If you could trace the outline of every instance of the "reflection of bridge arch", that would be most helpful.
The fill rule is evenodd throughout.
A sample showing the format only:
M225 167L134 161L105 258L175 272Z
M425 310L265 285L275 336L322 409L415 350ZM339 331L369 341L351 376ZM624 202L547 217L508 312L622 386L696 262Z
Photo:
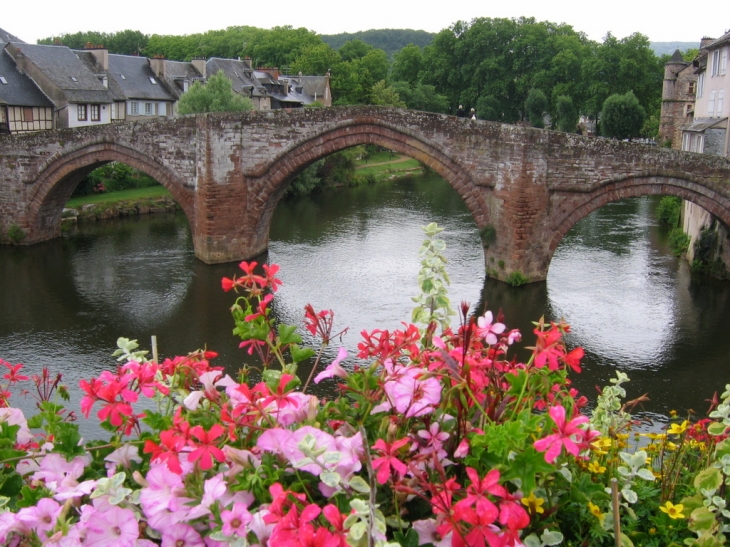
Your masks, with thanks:
M730 227L730 199L724 195L707 186L691 180L685 175L667 174L654 175L646 174L606 181L597 184L592 188L586 188L586 192L574 194L571 202L572 208L556 219L548 249L550 262L557 247L565 235L582 219L594 211L608 204L625 198L638 197L649 195L675 196L698 205Z
M47 239L60 233L60 222L63 208L80 181L96 168L112 161L124 163L149 175L169 190L173 197L180 205L192 226L194 219L193 196L183 185L169 168L139 152L121 144L105 142L89 144L50 158L42 168L29 195L28 204L28 219L35 239L40 240Z
M266 182L257 194L257 202L260 206L260 213L255 223L255 233L268 235L272 215L279 200L294 177L309 165L322 158L337 152L354 146L371 144L380 146L411 157L427 166L447 181L463 199L479 228L488 223L488 208L483 196L469 174L462 166L431 142L405 129L393 127L384 120L372 118L353 118L323 131L311 138L297 143L281 153L270 162L268 171L257 173Z

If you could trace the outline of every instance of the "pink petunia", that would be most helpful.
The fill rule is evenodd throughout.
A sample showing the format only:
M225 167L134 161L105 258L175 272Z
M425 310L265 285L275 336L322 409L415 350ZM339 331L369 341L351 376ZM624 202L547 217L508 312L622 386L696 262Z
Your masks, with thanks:
M205 547L205 542L197 531L189 525L182 523L177 523L163 530L161 547Z
M553 463L561 453L563 447L565 447L566 451L575 456L579 455L580 449L576 442L582 442L588 432L578 426L589 421L588 417L580 415L567 422L565 418L565 408L561 405L555 405L550 408L548 413L555 424L557 429L556 432L536 441L534 444L535 449L540 452L545 452L545 460L549 463Z
M225 510L221 512L221 520L223 524L222 531L226 536L233 536L246 537L248 533L248 524L252 521L252 516L247 509L246 505L242 503L234 503L230 510Z
M97 511L94 516L87 524L85 546L90 547L134 547L139 536L139 526L133 510L113 506L105 512Z
M329 378L337 377L342 378L347 378L348 374L347 372L340 364L347 356L347 351L344 347L340 347L338 354L336 359L314 378L314 382L317 384L323 380Z

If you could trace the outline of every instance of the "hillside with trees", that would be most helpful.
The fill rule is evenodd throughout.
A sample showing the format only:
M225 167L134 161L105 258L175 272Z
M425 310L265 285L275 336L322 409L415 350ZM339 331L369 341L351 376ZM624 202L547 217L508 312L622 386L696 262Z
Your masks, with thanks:
M407 45L413 44L422 48L430 44L435 34L421 30L403 29L371 29L373 30L362 31L354 33L343 33L331 35L321 35L322 40L336 50L351 40L359 40L368 44L376 48L384 50L390 57Z

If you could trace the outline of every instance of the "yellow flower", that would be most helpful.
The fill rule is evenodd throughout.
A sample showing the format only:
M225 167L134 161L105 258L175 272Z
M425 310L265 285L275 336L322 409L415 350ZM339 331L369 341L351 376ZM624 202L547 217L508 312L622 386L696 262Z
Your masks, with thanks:
M677 445L674 443L670 441L667 441L665 445L667 451L674 451L677 449Z
M670 518L675 519L682 519L686 517L683 513L682 515L683 505L681 504L674 505L672 502L668 501L664 505L659 507L661 511L669 515Z
M688 420L684 420L681 424L672 423L668 431L668 434L673 435L680 435L685 432L689 424Z
M526 506L531 513L535 514L539 514L544 513L544 509L542 506L545 502L544 498L539 497L535 497L534 492L531 492L529 496L521 498L521 503Z
M645 435L650 439L655 440L663 440L666 438L666 434L654 433L649 433Z
M592 515L601 521L603 520L604 516L599 507L591 502L589 502L588 505L589 510Z
M677 411L675 410L670 410L669 414L671 417L675 417L677 415Z
M610 438L606 437L603 437L591 443L592 449L595 453L600 455L607 454L607 450L611 447L612 442Z
M595 461L594 461L588 464L588 470L592 473L598 474L602 474L606 472L606 468L605 466L601 466L599 462Z

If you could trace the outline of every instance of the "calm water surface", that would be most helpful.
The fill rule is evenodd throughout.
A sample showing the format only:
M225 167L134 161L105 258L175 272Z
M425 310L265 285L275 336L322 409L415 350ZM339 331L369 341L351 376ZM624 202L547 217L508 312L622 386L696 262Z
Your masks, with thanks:
M335 329L350 328L342 341L353 357L362 329L396 328L409 319L419 266L417 254L424 235L419 227L434 221L445 228L452 303L471 302L474 309L504 309L508 326L522 329L528 346L534 341L530 323L543 315L548 319L565 318L573 327L568 343L585 347L584 374L576 375L573 383L590 398L618 369L630 374L629 397L650 394L641 414L661 422L669 410L705 412L708 398L730 380L730 338L725 327L730 317L730 284L703 277L691 277L687 265L669 254L665 231L657 226L652 213L657 201L641 198L612 203L588 216L567 235L555 253L547 281L516 289L485 278L483 256L476 227L460 198L447 183L437 177L418 177L410 180L338 191L280 204L274 216L269 253L258 258L279 264L284 284L275 301L275 313L281 321L301 325L304 304L335 311ZM157 335L161 355L183 354L205 346L220 352L219 363L234 371L248 358L231 334L232 322L228 311L235 297L220 290L220 278L238 273L235 264L207 266L194 258L187 219L181 214L82 225L62 239L26 248L0 247L0 359L24 363L35 373L45 366L62 373L69 386L111 367L117 336L135 338L148 348L150 335Z

